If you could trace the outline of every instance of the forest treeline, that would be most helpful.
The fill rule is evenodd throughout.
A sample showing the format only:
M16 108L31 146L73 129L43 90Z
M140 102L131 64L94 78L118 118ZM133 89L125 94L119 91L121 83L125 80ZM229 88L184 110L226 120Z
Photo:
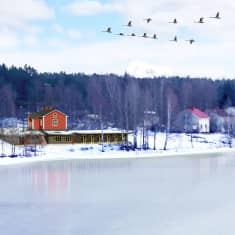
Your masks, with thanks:
M207 78L169 77L158 77L154 79L139 79L132 77L127 74L120 76L112 74L100 75L97 74L87 75L81 73L73 74L67 74L63 72L57 73L39 73L33 68L26 65L22 68L13 67L8 67L3 64L0 67L0 88L1 100L0 113L1 117L15 117L22 118L26 117L28 113L41 110L44 107L49 105L59 109L68 115L70 122L75 122L88 114L102 114L102 120L112 123L117 127L133 129L143 123L144 113L148 111L154 111L159 121L158 124L162 126L166 125L170 103L171 117L171 121L181 111L187 108L197 107L203 110L222 108L235 105L235 80L214 80Z

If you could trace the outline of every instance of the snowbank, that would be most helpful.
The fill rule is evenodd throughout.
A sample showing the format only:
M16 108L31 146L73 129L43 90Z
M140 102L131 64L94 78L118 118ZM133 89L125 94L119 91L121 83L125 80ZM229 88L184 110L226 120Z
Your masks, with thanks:
M149 144L150 150L143 150L139 149L135 151L128 151L120 150L120 146L116 145L104 145L104 153L101 145L82 145L78 144L74 145L49 145L42 147L37 147L37 153L28 151L29 156L27 157L23 156L24 147L20 146L16 147L15 151L18 157L14 158L7 157L3 158L0 158L0 165L5 165L43 161L65 160L78 159L106 159L129 158L145 158L185 156L190 156L203 155L215 153L228 153L235 152L235 148L230 148L227 136L220 134L194 134L193 136L185 134L170 134L166 150L163 150L165 139L165 133L158 133L156 137L156 150L153 150L154 144L154 137L152 132L149 136ZM10 145L4 142L3 147L4 154L10 155L12 150ZM142 136L138 134L137 142L138 140L138 146L141 146ZM133 142L133 137L131 134L128 139Z

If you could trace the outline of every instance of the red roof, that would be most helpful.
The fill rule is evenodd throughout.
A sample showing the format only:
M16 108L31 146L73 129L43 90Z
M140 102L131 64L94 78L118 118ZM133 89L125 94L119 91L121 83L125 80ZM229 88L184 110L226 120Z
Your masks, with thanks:
M207 114L196 108L193 108L189 110L193 113L191 114L193 114L199 118L209 118L209 116Z

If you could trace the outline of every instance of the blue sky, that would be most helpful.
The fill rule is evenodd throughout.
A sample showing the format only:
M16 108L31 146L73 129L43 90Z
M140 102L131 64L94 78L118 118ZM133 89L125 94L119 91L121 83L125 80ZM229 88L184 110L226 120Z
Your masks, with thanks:
M10 65L22 66L27 63L40 71L57 72L61 71L72 72L99 73L111 73L124 74L126 71L141 77L146 70L158 75L183 75L218 78L224 77L233 78L235 74L234 58L235 50L235 34L234 30L235 22L234 16L235 4L232 0L181 0L118 0L103 1L99 0L20 0L0 0L0 44L1 62ZM140 36L145 32L149 35L157 34L158 40L139 38L121 37L114 34L122 32L126 34L135 33ZM218 20L207 18L215 15L217 11L220 11L222 19ZM205 17L205 24L194 24L200 17ZM108 27L112 27L113 34L101 33ZM178 43L169 42L176 34L179 39ZM152 17L152 22L148 24L142 20L147 17ZM129 28L124 26L131 19L134 27ZM175 17L180 23L176 25L169 24ZM192 45L185 41L192 38L197 42Z

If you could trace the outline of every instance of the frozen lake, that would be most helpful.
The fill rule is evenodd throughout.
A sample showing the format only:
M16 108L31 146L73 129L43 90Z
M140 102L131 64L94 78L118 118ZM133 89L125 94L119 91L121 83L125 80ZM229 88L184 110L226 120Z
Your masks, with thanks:
M47 235L139 235L147 234L174 235L199 235L235 234L235 156L227 154L222 156L218 154L209 156L163 158L155 159L91 160L78 160L34 163L25 165L9 166L0 166L0 228L1 234L8 235L22 234Z

